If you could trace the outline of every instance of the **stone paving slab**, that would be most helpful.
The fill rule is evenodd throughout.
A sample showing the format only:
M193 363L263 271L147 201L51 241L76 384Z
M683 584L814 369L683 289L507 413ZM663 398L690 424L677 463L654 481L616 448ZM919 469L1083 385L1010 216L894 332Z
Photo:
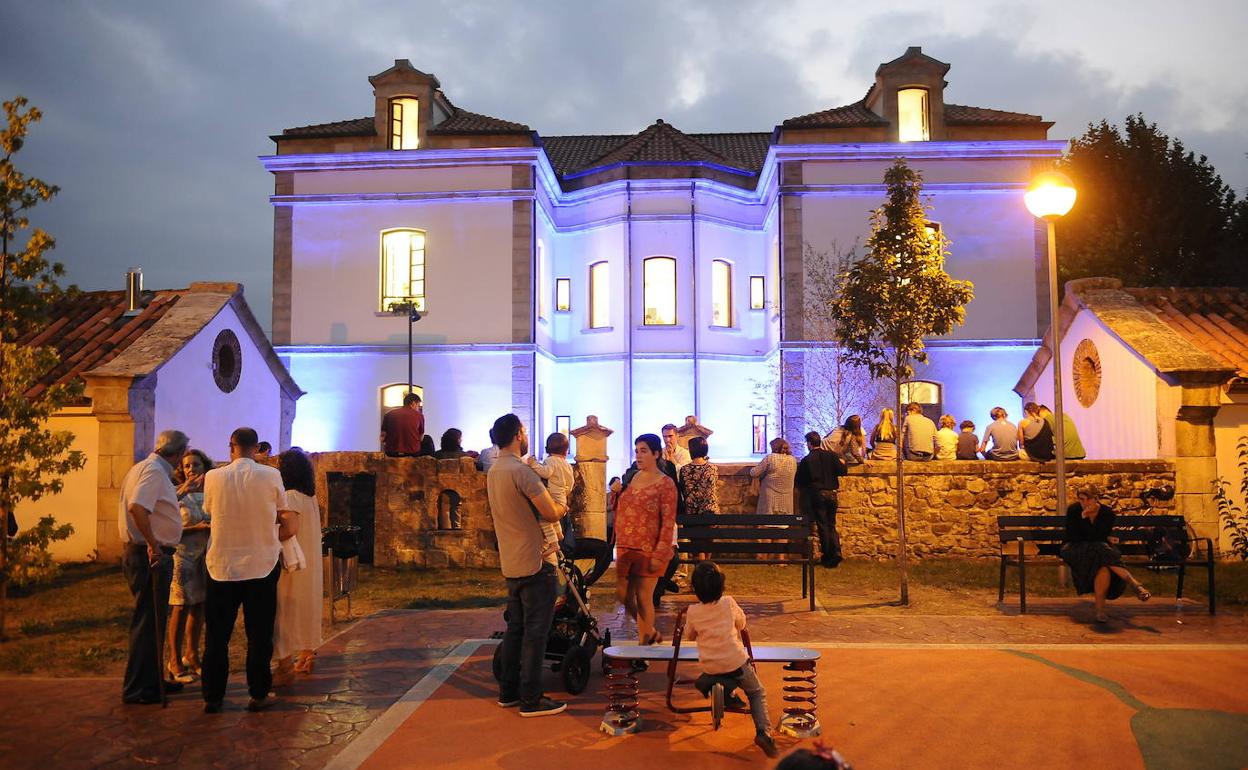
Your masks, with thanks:
M386 611L352 625L321 647L314 674L278 691L284 701L262 714L248 714L242 673L233 674L224 714L203 715L197 684L172 697L169 708L120 704L120 681L115 678L0 678L0 755L4 768L138 768L176 764L180 767L320 768L354 740L464 639L485 638L502 627L499 609ZM976 645L1248 645L1248 618L1238 613L1209 617L1200 607L1189 607L1177 618L1173 603L1116 602L1110 611L1115 621L1102 629L1091 623L1091 606L1069 600L1036 600L1025 617L1010 610L975 616L932 616L899 609L883 614L839 614L835 611L807 612L805 602L795 597L738 597L750 619L754 640L873 646ZM636 639L635 626L615 609L605 590L593 601L601 623L618 640ZM669 638L677 609L692 598L678 595L664 600L659 623Z

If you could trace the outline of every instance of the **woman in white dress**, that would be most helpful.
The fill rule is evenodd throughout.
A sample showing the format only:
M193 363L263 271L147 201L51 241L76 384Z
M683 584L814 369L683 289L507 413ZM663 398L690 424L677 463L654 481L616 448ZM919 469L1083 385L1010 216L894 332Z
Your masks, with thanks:
M786 440L778 437L770 442L771 453L750 470L752 476L761 480L756 514L795 514L794 501L794 485L798 464Z
M275 677L279 682L289 682L295 673L309 674L312 670L316 652L322 640L323 595L321 514L315 498L314 472L308 456L299 448L291 448L279 456L279 467L285 488L288 510L297 514L298 519L295 537L306 558L306 567L294 570L283 568L279 577L277 592L277 612L274 633L274 654L279 663Z

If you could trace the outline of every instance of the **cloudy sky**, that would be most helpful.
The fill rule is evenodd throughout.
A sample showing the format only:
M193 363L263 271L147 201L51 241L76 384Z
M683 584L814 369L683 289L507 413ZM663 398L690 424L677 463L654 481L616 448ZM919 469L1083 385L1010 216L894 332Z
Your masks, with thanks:
M368 77L403 57L438 77L449 97L463 108L529 124L544 135L634 132L661 117L685 131L767 131L784 118L857 101L879 65L914 45L951 65L946 101L1040 114L1056 122L1051 138L1075 137L1091 122L1138 112L1210 159L1241 195L1248 189L1248 48L1240 40L1248 25L1248 2L1201 0L1185 3L1129 0L1032 3L755 0L653 0L549 2L244 0L186 1L48 0L0 3L0 97L26 96L45 113L17 164L63 189L34 219L58 238L55 258L65 263L71 280L84 288L121 288L126 267L140 264L148 288L183 286L193 280L241 280L262 324L269 325L272 179L256 158L274 150L268 137L286 127L363 116L373 111Z

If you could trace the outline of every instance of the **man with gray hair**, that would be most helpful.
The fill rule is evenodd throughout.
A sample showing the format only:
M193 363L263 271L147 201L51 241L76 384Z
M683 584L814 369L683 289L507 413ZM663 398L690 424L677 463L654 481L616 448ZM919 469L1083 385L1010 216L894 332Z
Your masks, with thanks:
M160 662L158 639L163 639L167 618L174 551L182 536L182 520L172 476L189 444L187 435L174 429L159 433L153 453L130 469L123 480L119 500L119 534L124 545L123 570L135 602L130 627L129 654L123 682L122 699L127 704L161 704L161 680L164 676ZM182 684L165 683L165 691L180 691Z

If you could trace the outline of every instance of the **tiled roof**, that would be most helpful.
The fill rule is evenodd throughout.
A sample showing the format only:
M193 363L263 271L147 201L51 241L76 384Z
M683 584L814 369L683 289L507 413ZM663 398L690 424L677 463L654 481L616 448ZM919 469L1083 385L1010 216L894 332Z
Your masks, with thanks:
M864 100L847 105L787 119L780 125L784 128L833 128L887 126L888 122L867 108Z
M439 134L496 133L514 133L519 132L528 133L532 130L526 125L456 108L454 114L449 118L431 129L428 133Z
M1248 377L1248 290L1235 287L1211 288L1127 288L1126 291L1189 342L1227 365L1235 368L1239 377Z
M771 143L771 134L761 132L745 133L686 134L661 120L635 135L594 135L543 137L543 144L552 166L559 175L575 173L589 168L622 162L641 163L653 162L670 163L691 163L706 162L754 173L761 170Z
M279 138L312 137L355 136L370 136L375 135L375 125L373 116L364 117L327 123L288 128L283 131Z
M98 291L77 293L53 308L50 317L56 319L42 330L30 333L17 340L18 344L54 348L60 356L60 363L27 391L27 396L34 397L52 385L68 383L88 371L104 364L118 356L150 329L175 305L184 290L156 291L138 316L124 316L126 310L125 291Z
M1011 124L1020 123L1037 123L1044 122L1041 116L1022 113L1011 112L985 108L960 105L945 103L944 109L945 124L956 125Z

